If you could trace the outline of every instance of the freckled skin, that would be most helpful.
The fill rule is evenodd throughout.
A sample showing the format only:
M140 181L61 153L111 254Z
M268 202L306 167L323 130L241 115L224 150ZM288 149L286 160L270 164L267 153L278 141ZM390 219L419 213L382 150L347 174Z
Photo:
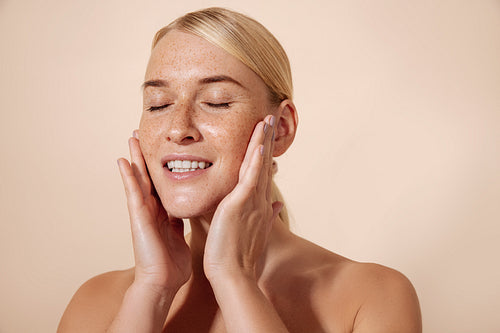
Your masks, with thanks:
M163 85L146 85L144 93L144 108L139 131L140 150L135 139L129 139L132 166L123 159L118 160L127 195L136 266L128 270L105 273L90 280L79 289L66 309L58 329L59 333L144 331L193 332L337 332L374 333L378 332L421 333L421 319L417 296L410 282L400 273L378 265L357 263L333 253L293 234L282 222L279 216L273 221L265 216L266 205L269 217L269 198L264 198L263 190L239 187L228 196L237 183L241 164L255 125L269 114L276 115L272 156L278 156L285 152L293 140L297 124L295 108L291 100L283 100L279 106L270 106L268 90L263 81L251 70L225 51L194 35L171 30L159 43L152 52L144 80L163 80ZM193 155L214 164L209 168L189 175L199 175L179 181L163 167L162 159L171 154ZM146 174L140 156L142 150L152 181L167 212L172 216L190 219L192 232L186 240L175 218L168 220L149 191L149 182L141 183ZM211 82L223 75L238 81L241 85L229 82ZM268 185L265 171L259 175L260 185ZM315 211L303 222L314 226ZM270 136L268 131L267 136L253 142L268 142ZM223 202L215 217L214 212L223 198Z
M240 166L245 154L249 140L256 124L267 115L276 111L269 102L268 91L262 79L246 66L224 50L197 36L177 31L171 31L161 39L153 51L146 71L145 80L168 80L168 87L146 87L144 93L144 108L139 130L141 148L152 179L163 205L170 214L177 217L187 218L212 215L218 204L237 184ZM204 174L192 179L180 181L173 181L167 177L160 159L169 154L187 154L201 157L208 160L213 164ZM243 87L231 82L199 83L200 79L222 75L228 76L238 81ZM231 103L228 108L212 107L206 103ZM160 106L170 104L166 108L154 111L146 110L152 106Z

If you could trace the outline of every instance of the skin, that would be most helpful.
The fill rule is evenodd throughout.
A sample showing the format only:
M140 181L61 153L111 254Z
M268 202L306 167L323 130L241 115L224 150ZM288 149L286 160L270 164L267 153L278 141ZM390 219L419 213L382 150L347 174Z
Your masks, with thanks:
M246 152L248 143L256 124L274 111L268 101L266 87L259 77L233 57L227 57L224 50L206 44L204 40L184 33L172 32L167 38L163 38L152 52L151 58L146 71L146 81L161 79L168 81L168 87L146 87L144 91L144 108L172 103L167 108L153 112L143 112L140 125L141 148L152 178L164 206L169 213L182 218L201 217L210 219L218 204L237 184L240 166ZM207 177L183 182L172 182L165 178L161 157L171 153L195 155L211 161L213 165ZM201 84L200 80L222 75L237 79L241 86L229 81ZM209 105L229 102L229 107ZM205 195L209 191L213 193L209 196ZM179 39L176 35L184 36Z
M76 293L61 319L58 332L363 332L421 332L421 320L417 296L410 282L399 272L379 265L358 263L337 255L296 236L285 227L278 215L283 204L271 201L272 157L283 154L293 141L297 124L295 107L289 99L276 106L269 103L269 94L263 81L247 67L225 51L194 35L173 31L166 34L152 52L145 79L144 108L139 130L129 141L131 163L122 158L118 161L127 196L136 266L128 270L107 273L89 280ZM164 157L173 154L187 154L210 162L211 166L198 175L182 180L171 178L164 166ZM181 218L189 218L192 232L185 240Z

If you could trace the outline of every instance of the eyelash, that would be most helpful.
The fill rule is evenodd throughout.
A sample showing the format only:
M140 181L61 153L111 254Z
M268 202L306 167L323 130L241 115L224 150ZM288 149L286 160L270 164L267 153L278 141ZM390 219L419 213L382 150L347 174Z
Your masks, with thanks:
M172 104L164 104L166 105L158 106L152 106L148 108L147 107L147 111L155 111L163 109L171 105Z
M227 102L228 103L206 103L206 105L208 105L210 107L216 108L220 108L224 109L229 108L231 103Z
M214 108L226 109L229 108L231 103L227 102L228 103L204 103L208 106ZM152 106L146 109L151 112L153 111L157 111L166 108L172 104L164 104L166 105L158 106Z

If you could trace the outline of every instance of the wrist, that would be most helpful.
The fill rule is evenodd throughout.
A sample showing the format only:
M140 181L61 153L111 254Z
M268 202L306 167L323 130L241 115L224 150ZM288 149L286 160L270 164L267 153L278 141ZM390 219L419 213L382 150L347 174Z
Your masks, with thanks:
M163 286L159 286L142 282L143 281L134 281L131 285L127 291L127 295L133 298L140 298L147 301L152 305L160 310L168 310L179 288L168 288Z
M257 286L257 279L255 278L255 274L250 273L243 270L233 270L218 271L216 274L211 274L211 276L207 277L214 291L219 290L223 290L229 288L238 288L244 286Z
M120 308L112 323L108 328L107 332L160 332L163 327L175 294L172 290L168 291L160 291L156 288L134 281L127 290L122 301Z
M212 263L204 262L204 269L205 275L210 282L211 283L217 283L219 280L223 283L227 281L233 280L237 281L242 280L252 280L256 281L258 276L257 271L255 265L246 264L242 263L243 260L232 259L234 260L226 260L223 262L219 262L216 264Z
M226 275L222 278L210 281L215 296L221 310L223 318L233 318L225 324L228 332L288 332L287 329L266 293L261 287L255 278L246 274L239 274L234 274Z

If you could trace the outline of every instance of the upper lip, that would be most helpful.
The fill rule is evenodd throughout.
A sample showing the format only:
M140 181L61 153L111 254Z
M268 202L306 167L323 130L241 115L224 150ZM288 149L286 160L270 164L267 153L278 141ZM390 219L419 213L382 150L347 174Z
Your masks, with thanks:
M205 158L199 156L180 154L171 154L164 156L161 160L162 165L165 166L169 161L182 160L196 161L201 162L212 163L211 161Z

